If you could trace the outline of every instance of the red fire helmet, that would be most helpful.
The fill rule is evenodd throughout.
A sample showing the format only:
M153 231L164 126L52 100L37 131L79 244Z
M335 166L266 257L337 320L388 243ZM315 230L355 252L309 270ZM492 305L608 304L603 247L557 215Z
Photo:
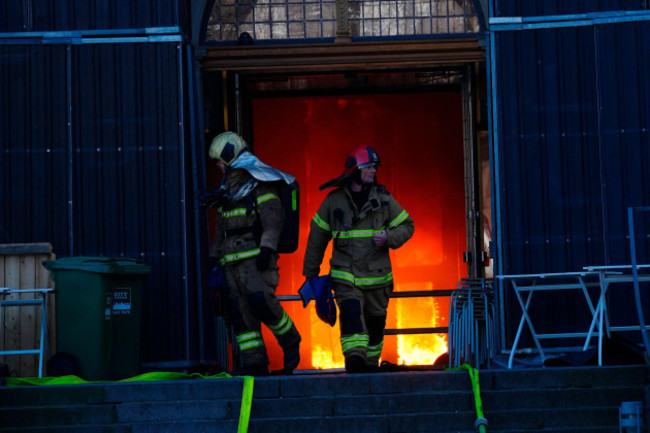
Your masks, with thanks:
M351 176L355 169L359 168L359 169L371 166L380 166L380 160L378 155L374 149L369 146L362 145L356 147L351 150L347 157L343 174L338 177L326 182L319 187L320 191L332 187L338 186L346 179Z
M362 145L356 147L351 150L346 161L345 166L344 175L351 175L356 168L365 168L373 165L376 166L380 166L380 160L378 155L374 149L369 146Z

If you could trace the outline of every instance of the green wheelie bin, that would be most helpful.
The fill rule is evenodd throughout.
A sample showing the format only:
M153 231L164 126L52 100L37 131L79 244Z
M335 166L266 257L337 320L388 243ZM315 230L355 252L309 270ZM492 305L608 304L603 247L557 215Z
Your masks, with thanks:
M139 260L124 258L90 257L68 257L42 262L46 269L50 270L55 285L56 301L56 354L49 360L53 363L64 360L76 370L67 374L76 374L86 380L117 380L139 375L141 314L143 283L151 268Z

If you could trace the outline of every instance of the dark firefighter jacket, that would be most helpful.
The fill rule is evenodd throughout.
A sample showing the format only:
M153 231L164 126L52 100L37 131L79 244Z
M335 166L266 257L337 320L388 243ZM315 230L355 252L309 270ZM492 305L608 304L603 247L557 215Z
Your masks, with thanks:
M335 281L365 289L374 289L391 285L393 279L389 248L395 249L401 247L414 233L414 223L409 215L383 186L371 186L367 201L361 209L356 208L347 185L336 189L328 195L312 220L303 267L303 275L308 278L319 274L325 250L330 240L333 240L332 256L330 262L331 278ZM388 237L387 244L379 247L373 243L373 234L386 230Z
M276 189L272 184L260 181L250 194L234 203L227 202L217 209L216 229L211 249L210 256L218 258L225 265L245 259L255 257L260 254L260 247L267 247L275 251L283 228L285 214ZM226 173L229 189L234 192L250 181L255 181L245 169L231 169Z

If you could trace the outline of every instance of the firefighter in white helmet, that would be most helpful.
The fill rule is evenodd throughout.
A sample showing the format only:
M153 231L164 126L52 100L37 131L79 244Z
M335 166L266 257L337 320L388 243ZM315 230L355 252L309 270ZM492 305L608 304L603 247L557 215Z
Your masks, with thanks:
M409 215L385 188L376 182L376 172L380 162L377 153L370 146L357 146L349 153L342 175L322 185L320 190L332 187L338 187L329 193L313 218L304 259L303 274L307 279L318 276L327 245L333 239L332 256L330 260L330 275L335 296L340 312L341 345L345 360L345 367L348 372L372 371L378 369L382 349L387 309L393 286L393 278L389 250L401 247L414 234L414 223Z
M241 366L234 374L241 375L268 375L268 359L261 329L262 322L269 328L277 339L284 352L284 368L282 372L289 374L298 366L300 360L299 345L301 338L295 325L279 302L275 294L279 279L277 246L285 219L284 210L280 202L277 189L271 181L293 182L293 176L264 164L249 151L246 142L234 132L225 132L214 138L209 149L209 156L217 160L217 164L223 173L221 188L222 193L210 255L213 261L218 261L224 271L228 294L227 308L234 331L237 346L239 350Z

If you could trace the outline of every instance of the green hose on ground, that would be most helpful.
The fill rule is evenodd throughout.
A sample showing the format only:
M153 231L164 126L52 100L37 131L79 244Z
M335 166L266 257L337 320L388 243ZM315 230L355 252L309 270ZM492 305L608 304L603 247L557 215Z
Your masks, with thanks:
M50 385L69 385L95 383L108 383L112 381L87 381L77 376L70 375L58 377L34 377L24 378L6 377L6 386L27 386ZM196 379L205 379L232 378L232 376L226 373L221 373L214 375L204 375L197 373L189 374L170 372L152 372L117 381L118 382L162 381ZM237 378L243 378L243 388L241 406L237 433L247 433L248 429L253 396L254 380L253 376L237 376Z
M467 370L470 376L474 397L477 418L474 425L475 429L480 433L486 433L488 424L487 420L484 416L482 402L480 394L479 374L478 370L466 363L465 363L460 366L450 370L452 371Z
M247 433L249 424L250 414L252 403L253 392L254 382L254 377L250 376L244 376L243 390L239 421L238 428L238 433Z

